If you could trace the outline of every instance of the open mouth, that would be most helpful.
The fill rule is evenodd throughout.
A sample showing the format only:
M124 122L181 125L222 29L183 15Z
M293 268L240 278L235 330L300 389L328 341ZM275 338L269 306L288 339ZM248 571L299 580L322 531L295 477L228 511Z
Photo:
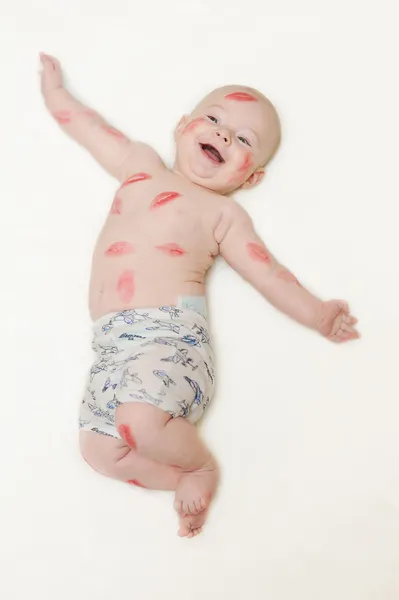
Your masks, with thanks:
M209 144L204 144L200 144L202 150L207 157L215 163L221 164L225 162L225 161L218 150L213 146Z

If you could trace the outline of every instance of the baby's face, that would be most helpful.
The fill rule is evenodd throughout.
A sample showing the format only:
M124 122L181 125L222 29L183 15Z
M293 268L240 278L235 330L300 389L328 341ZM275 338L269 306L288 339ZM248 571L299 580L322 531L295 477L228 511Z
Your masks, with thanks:
M202 101L191 114L182 118L175 132L176 146L176 155L175 170L197 184L222 194L230 192L242 186L247 187L258 184L264 174L263 166L271 156L278 145L280 136L280 127L277 114L271 103L255 90L239 86L228 86L215 90Z

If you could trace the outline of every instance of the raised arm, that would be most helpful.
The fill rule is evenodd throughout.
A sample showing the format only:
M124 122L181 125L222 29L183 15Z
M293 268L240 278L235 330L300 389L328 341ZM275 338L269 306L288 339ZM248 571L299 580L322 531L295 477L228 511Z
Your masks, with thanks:
M135 155L140 155L140 162L144 164L159 159L158 155L148 145L138 142L132 142L122 133L106 122L99 114L85 106L73 97L63 86L62 72L59 61L53 57L41 53L40 57L43 67L41 78L41 87L46 106L52 115L64 131L71 137L87 149L93 156L108 172L119 180L124 181L131 172L135 161Z
M229 265L254 287L275 307L300 323L317 331L332 341L341 342L359 337L353 326L357 320L350 315L347 303L341 300L322 301L305 289L291 272L277 261L256 233L251 218L238 204L233 201L224 214L215 232L215 238L219 245L219 251Z

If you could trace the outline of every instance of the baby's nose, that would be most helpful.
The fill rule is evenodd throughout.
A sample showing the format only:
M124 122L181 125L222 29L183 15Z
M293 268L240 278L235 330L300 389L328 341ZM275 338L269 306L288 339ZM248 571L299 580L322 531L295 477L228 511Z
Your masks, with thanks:
M215 132L218 137L222 139L225 144L229 144L231 141L231 137L230 132L226 129L222 128L224 129L219 129Z

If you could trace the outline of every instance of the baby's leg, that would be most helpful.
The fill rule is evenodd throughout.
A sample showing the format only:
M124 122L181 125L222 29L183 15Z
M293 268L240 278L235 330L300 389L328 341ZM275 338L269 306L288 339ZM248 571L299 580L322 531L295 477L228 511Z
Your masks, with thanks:
M139 454L153 461L180 468L182 474L177 487L174 507L181 517L180 535L186 535L190 537L200 532L211 498L215 492L218 480L218 470L214 460L208 449L199 437L196 428L183 418L171 418L169 414L158 408L144 403L126 403L117 408L115 421L120 435L129 447L137 450Z
M80 431L80 447L83 458L96 471L106 476L123 481L132 485L157 490L164 490L175 491L182 472L178 469L166 466L139 455L135 450L130 448L126 443L119 439L88 431Z

